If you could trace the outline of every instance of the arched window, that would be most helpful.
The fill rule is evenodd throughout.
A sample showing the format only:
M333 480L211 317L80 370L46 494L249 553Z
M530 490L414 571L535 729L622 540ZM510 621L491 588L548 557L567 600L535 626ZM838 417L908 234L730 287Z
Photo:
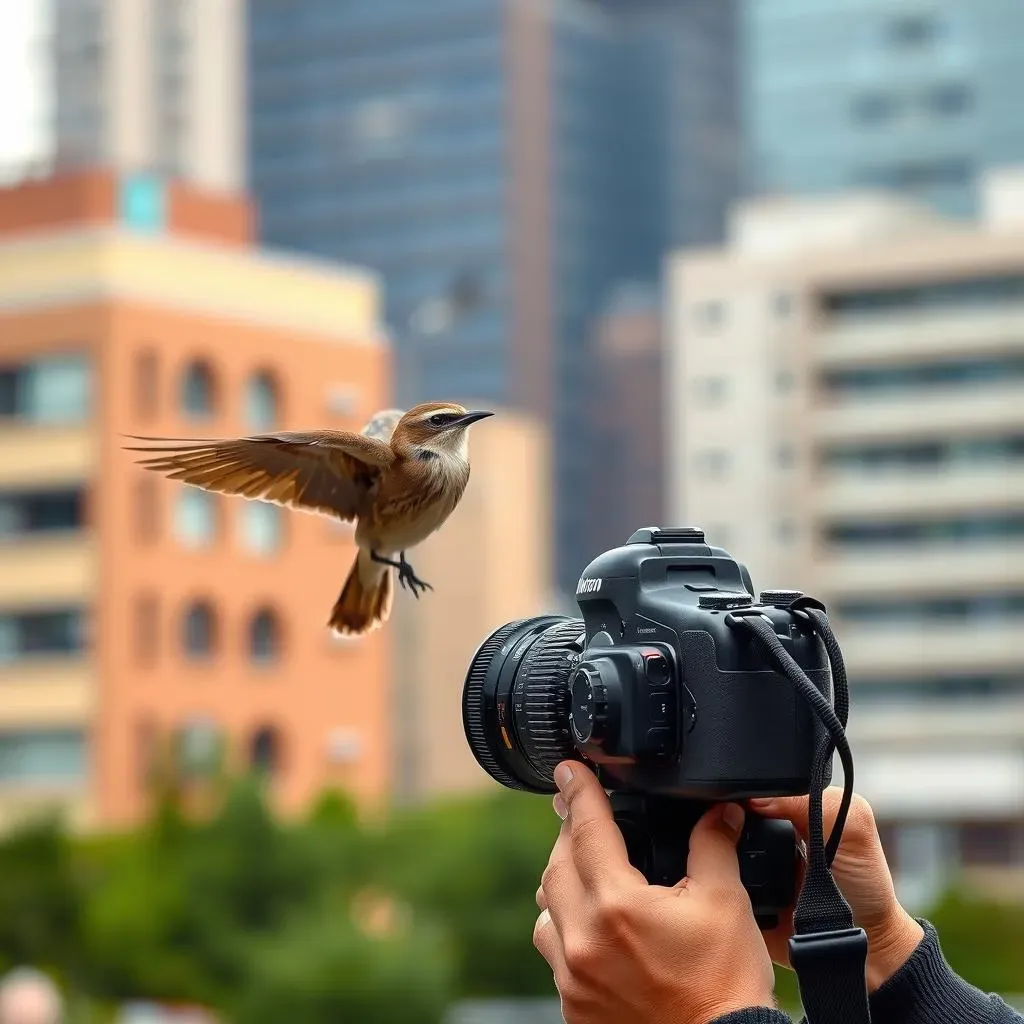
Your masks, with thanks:
M281 643L281 626L277 615L271 608L261 608L250 621L248 639L250 659L256 664L265 665L275 662L279 656Z
M248 380L244 401L244 408L246 423L253 431L266 431L275 426L279 417L279 406L278 388L274 378L268 371L263 370L253 374Z
M176 537L183 545L193 548L205 547L213 543L217 532L217 500L214 494L192 486L185 486L181 488L174 507L174 530Z
M279 734L273 726L261 727L253 736L250 745L250 762L254 770L260 773L270 775L279 771L281 755Z
M190 605L186 611L183 621L183 630L182 643L186 656L191 659L205 659L213 654L217 639L217 630L216 615L211 604L203 600Z
M200 361L194 361L186 367L182 381L181 406L186 417L204 419L209 417L213 414L216 401L216 388L212 371L207 363Z
M274 503L256 500L248 500L239 504L240 525L243 543L248 550L261 555L270 555L279 548L283 532L284 520L281 507Z

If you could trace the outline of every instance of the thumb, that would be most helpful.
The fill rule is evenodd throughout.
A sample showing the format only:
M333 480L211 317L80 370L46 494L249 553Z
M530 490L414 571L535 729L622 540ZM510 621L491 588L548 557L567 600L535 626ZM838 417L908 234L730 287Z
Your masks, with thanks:
M704 814L694 827L690 837L687 865L687 877L696 882L740 884L740 873L736 847L741 833L745 815L742 807L734 802L714 806Z
M755 798L747 800L749 810L764 818L790 821L799 832L806 837L809 815L809 796L796 796L794 797ZM823 818L826 813L823 799Z

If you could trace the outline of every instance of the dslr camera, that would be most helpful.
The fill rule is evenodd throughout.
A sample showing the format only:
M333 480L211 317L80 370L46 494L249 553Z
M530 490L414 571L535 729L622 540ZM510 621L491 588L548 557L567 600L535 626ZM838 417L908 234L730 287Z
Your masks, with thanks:
M675 885L685 874L690 830L710 804L753 797L809 794L814 770L828 784L832 764L814 766L828 736L820 717L747 630L737 628L741 617L756 616L770 624L769 642L778 641L824 700L832 700L832 675L828 653L801 601L823 607L795 590L755 591L748 570L722 549L708 544L701 529L638 529L624 545L598 555L583 572L575 595L583 619L546 615L511 622L495 630L478 648L469 667L463 689L463 725L474 758L493 779L511 789L554 794L553 770L565 758L588 764L608 792L631 862L652 884ZM742 880L761 928L775 927L780 911L794 903L800 847L790 822L766 820L748 812L738 851Z

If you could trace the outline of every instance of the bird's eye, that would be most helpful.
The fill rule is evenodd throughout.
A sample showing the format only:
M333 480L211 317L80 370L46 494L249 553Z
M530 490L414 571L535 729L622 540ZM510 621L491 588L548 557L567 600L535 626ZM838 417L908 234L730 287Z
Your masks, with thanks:
M452 418L450 414L438 413L430 417L429 422L436 426L445 426Z

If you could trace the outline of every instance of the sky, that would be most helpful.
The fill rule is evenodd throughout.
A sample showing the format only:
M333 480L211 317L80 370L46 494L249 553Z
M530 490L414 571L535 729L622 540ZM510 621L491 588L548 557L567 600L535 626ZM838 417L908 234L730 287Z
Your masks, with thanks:
M0 98L0 172L4 177L17 176L17 169L29 161L50 157L49 123L51 118L52 95L47 68L48 33L52 0L0 0Z

